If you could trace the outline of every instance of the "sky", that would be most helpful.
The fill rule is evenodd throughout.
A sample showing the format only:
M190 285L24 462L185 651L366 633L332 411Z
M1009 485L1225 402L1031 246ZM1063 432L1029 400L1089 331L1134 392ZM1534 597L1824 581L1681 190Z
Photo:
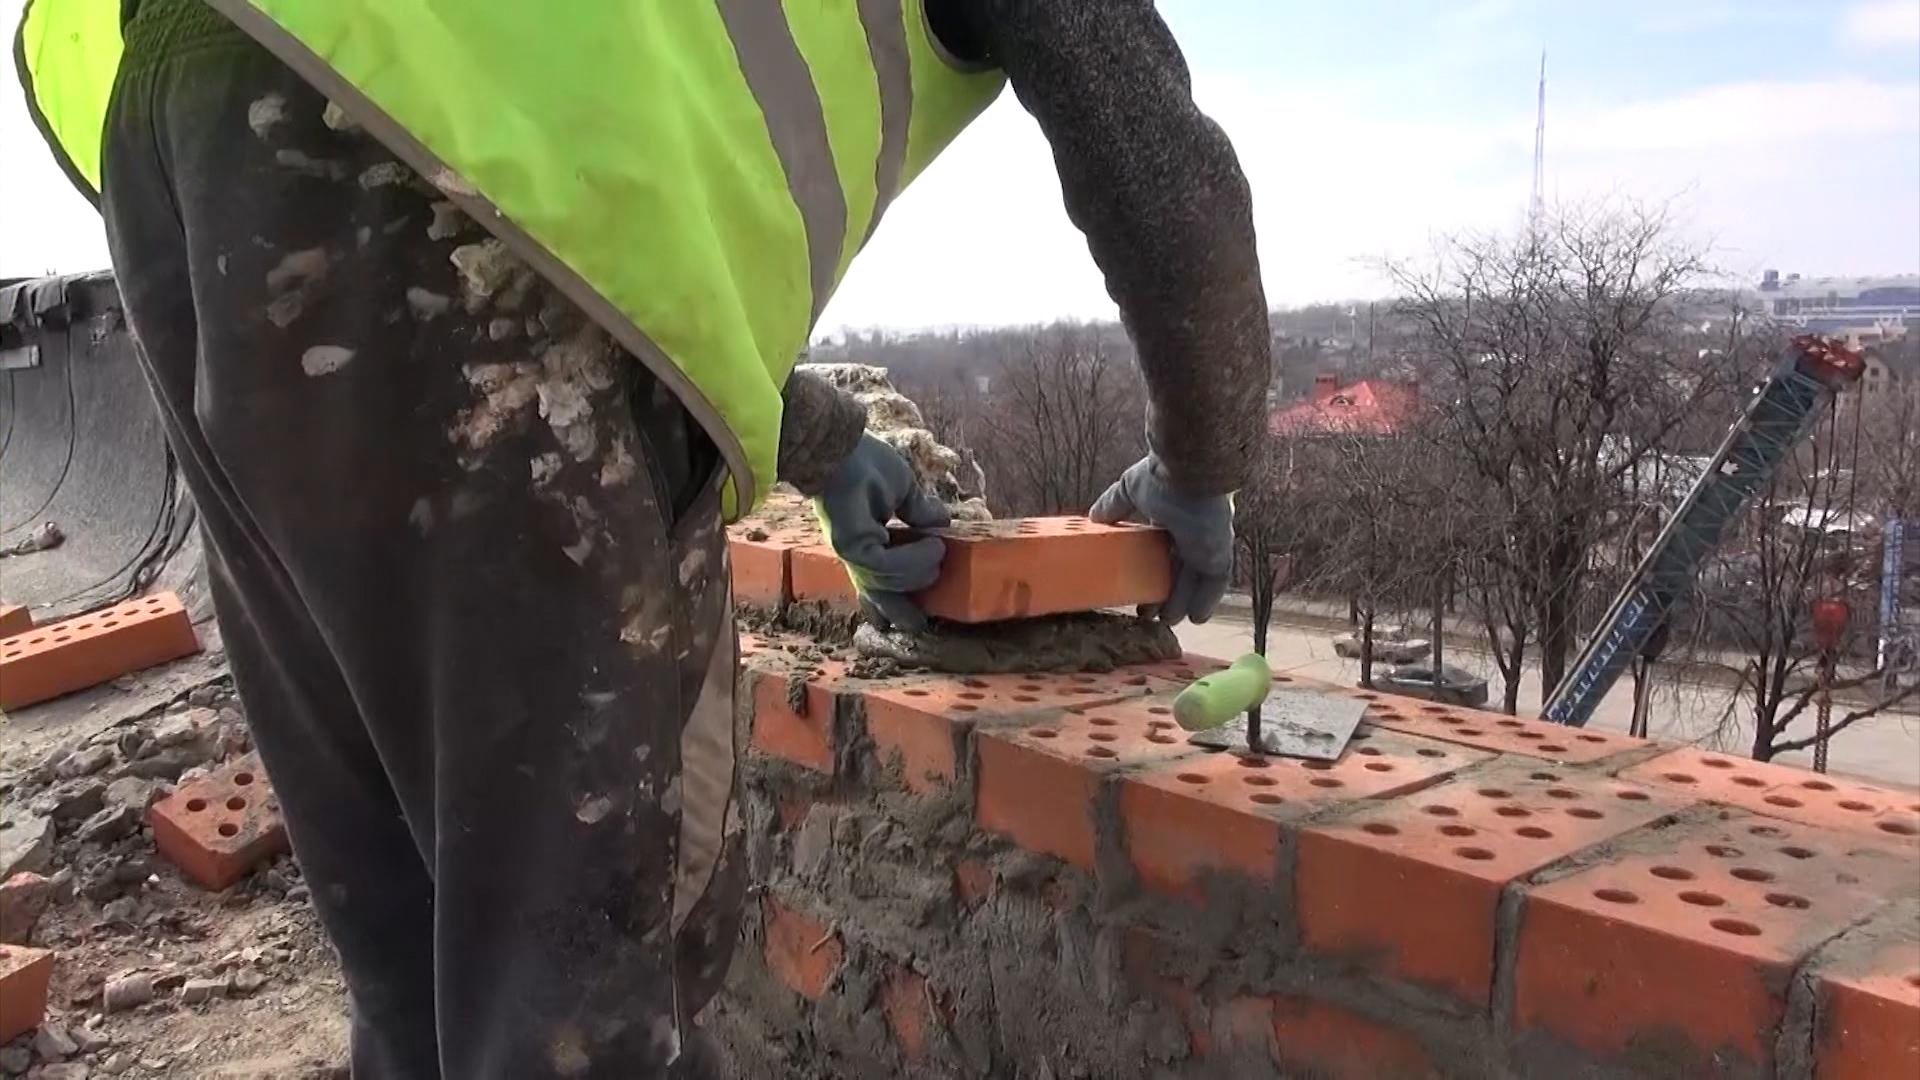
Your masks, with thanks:
M1379 260L1420 257L1450 233L1515 229L1524 218L1531 185L1538 66L1544 50L1548 72L1545 190L1552 203L1628 198L1668 203L1687 240L1710 247L1716 266L1745 279L1768 267L1810 275L1920 273L1920 0L1619 0L1605 5L1556 0L1162 0L1158 5L1192 68L1195 99L1231 136L1252 185L1265 291L1274 306L1386 296ZM1009 92L897 201L822 317L820 336L852 328L1015 324L1116 314L1081 237L1064 215L1046 141ZM0 277L101 268L107 260L97 216L54 167L28 122L12 70L0 79ZM0 0L9 42L21 0Z

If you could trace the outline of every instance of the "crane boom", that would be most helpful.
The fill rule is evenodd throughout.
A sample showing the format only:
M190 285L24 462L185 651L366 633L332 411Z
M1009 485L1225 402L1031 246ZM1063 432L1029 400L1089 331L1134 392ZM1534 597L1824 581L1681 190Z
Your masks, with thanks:
M1861 378L1865 361L1842 344L1814 335L1802 335L1789 342L1775 371L1761 387L1675 513L1671 516L1544 707L1542 719L1577 727L1585 726L1607 691L1636 656L1657 653L1667 618L1692 585L1701 567L1747 502L1802 440L1821 408L1832 396Z

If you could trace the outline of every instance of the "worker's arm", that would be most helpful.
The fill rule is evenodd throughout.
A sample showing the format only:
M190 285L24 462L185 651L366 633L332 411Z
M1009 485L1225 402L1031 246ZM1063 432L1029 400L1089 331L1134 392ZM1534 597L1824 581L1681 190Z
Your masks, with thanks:
M859 444L865 428L866 410L859 402L812 373L797 367L791 374L783 390L783 412L777 466L778 477L808 495L818 495L834 472Z
M1084 235L1132 339L1150 392L1149 441L1168 485L1192 495L1219 495L1245 484L1263 429L1270 360L1267 310L1259 270L1248 185L1226 134L1194 105L1186 62L1150 0L929 0L935 31L953 53L1002 67L1021 103L1032 114L1052 147L1068 215Z

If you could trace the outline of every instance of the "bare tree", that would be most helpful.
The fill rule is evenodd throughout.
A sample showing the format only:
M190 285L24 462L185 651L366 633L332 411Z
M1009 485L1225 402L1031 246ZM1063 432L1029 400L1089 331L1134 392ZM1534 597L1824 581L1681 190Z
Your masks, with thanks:
M973 426L973 445L989 478L995 512L1023 515L1083 512L1115 478L1145 452L1145 387L1130 359L1119 355L1099 328L1062 323L1033 333L1019 343L992 379L991 390Z

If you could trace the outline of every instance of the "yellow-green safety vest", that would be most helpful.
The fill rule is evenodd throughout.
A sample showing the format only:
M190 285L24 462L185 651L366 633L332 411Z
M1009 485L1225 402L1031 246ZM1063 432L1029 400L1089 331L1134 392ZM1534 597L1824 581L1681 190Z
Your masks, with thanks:
M718 446L728 469L727 518L737 518L765 495L775 475L784 384L825 304L891 201L999 94L1004 75L954 60L935 41L921 0L632 0L621 3L447 3L443 0L206 0L352 116L583 308L677 393ZM27 0L15 46L30 109L76 185L98 201L103 122L121 55L120 0Z

